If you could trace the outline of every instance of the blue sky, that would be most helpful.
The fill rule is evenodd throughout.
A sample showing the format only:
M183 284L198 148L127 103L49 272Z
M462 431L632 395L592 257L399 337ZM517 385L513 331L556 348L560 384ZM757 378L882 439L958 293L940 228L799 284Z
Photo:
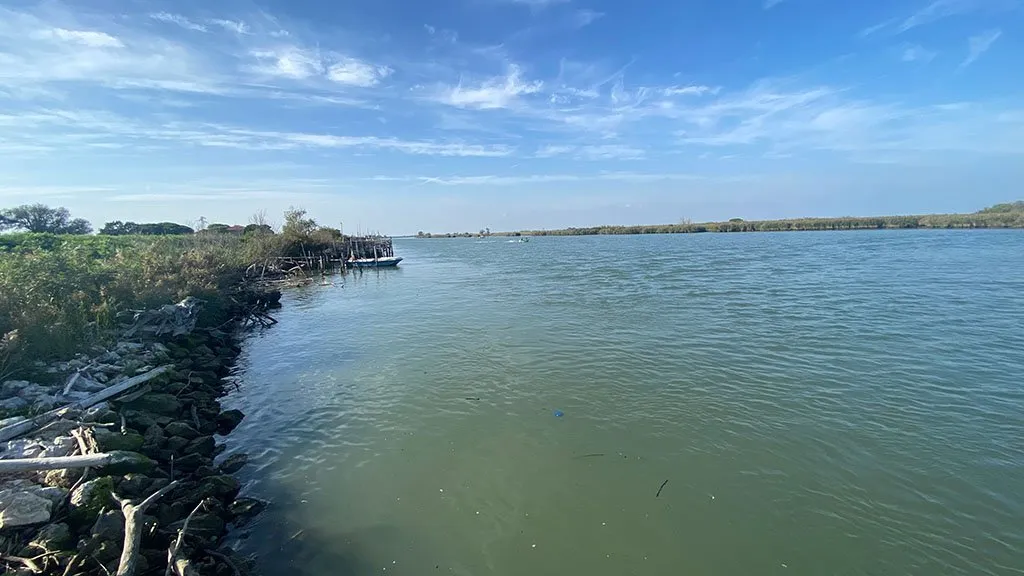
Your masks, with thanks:
M278 217L287 206L304 206L323 223L390 233L672 222L680 220L963 211L1024 197L1024 0L446 0L157 2L96 0L42 2L0 1L0 206L38 201L63 206L99 225L111 219L244 222L259 209Z

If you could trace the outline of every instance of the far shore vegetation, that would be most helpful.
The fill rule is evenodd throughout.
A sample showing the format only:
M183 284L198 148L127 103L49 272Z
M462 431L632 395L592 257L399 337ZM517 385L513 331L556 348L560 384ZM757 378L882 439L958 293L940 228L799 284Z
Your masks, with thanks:
M417 238L440 238L502 236L558 236L591 235L665 234L688 233L810 231L899 229L974 229L997 228L1024 228L1024 200L992 206L971 214L943 214L896 216L816 218L807 218L772 220L747 220L736 218L721 222L694 223L687 220L674 224L617 226L613 225L552 230L526 230L514 232L491 233L489 229L474 233L469 232L435 234L419 232Z
M131 318L132 311L160 306L193 296L206 300L206 321L220 323L233 291L239 286L249 265L277 256L293 256L315 252L342 238L340 230L320 225L297 208L286 212L279 232L268 224L264 213L255 214L248 225L211 224L199 230L173 223L109 222L94 236L88 221L72 218L66 209L33 204L0 211L0 242L0 378L26 370L34 361L68 357L93 345L106 345L114 328Z

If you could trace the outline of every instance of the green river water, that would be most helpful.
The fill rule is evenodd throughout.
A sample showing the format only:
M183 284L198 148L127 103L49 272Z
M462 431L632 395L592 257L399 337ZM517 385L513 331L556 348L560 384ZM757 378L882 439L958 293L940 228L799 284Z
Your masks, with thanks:
M258 554L263 575L627 575L1024 574L1024 231L879 231L604 237L536 238L525 244L502 239L396 240L401 269L333 277L333 284L286 291L276 326L249 338L238 369L240 388L225 401L248 415L229 440L229 449L250 452L252 462L241 472L246 494L274 501L271 508L232 541L241 552Z

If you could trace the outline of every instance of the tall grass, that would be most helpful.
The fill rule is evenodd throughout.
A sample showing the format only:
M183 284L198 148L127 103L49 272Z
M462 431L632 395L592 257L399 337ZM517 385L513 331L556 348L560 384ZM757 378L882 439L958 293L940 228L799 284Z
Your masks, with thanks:
M117 313L163 305L191 295L208 300L208 319L214 322L225 307L225 294L240 283L246 267L253 262L289 250L282 238L274 236L241 237L229 235L161 236L82 236L35 234L0 234L0 336L17 331L13 343L0 351L0 365L7 364L10 370L22 368L32 361L66 357L93 344L104 343L112 337L112 330L119 324Z

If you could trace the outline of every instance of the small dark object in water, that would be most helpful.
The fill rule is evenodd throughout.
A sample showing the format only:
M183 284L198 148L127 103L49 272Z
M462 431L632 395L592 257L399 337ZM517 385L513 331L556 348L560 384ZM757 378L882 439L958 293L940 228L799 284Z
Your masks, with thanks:
M574 457L576 458L574 459L579 459L593 457L601 457L606 455L603 453L589 453L591 454L586 454Z
M479 397L466 397L465 400L472 401L479 401L482 399Z
M560 417L564 416L564 412L563 412L560 410L555 410L554 412L554 416L556 417Z
M656 494L656 498L660 497L660 495L663 489L668 482L670 480L666 479L661 485L658 490Z

